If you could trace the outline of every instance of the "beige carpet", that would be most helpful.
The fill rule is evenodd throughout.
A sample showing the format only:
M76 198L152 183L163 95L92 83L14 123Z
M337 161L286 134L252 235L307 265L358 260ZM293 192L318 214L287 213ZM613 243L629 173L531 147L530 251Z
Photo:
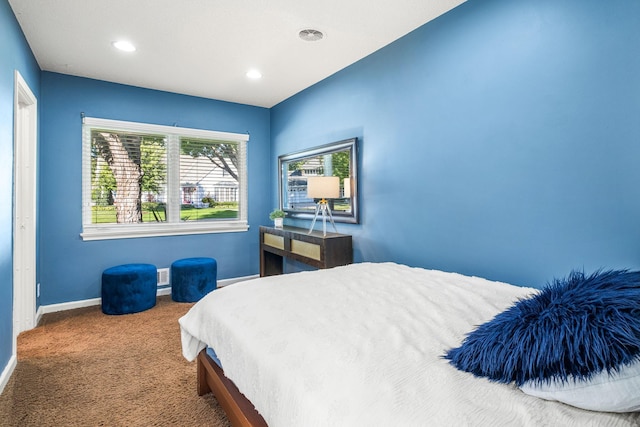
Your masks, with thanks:
M18 361L16 369L0 398L0 426L205 426L226 427L230 425L212 394L200 398L196 392L196 362L189 363L181 355L179 326L177 320L193 305L173 302L169 296L159 297L156 307L141 313L116 316L103 315L99 306L45 315L37 328L20 335L18 339Z

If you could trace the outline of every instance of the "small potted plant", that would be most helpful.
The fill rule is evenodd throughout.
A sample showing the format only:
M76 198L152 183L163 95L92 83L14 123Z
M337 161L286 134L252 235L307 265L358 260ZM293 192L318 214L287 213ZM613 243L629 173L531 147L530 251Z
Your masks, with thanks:
M275 227L278 228L282 228L283 226L283 219L286 215L284 211L277 209L270 213L269 218L274 221Z

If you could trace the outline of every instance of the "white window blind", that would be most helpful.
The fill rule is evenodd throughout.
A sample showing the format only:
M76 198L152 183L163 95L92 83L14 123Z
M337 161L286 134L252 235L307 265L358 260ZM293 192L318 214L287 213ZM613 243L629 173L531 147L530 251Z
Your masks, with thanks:
M85 118L83 124L83 228L82 237L86 240L247 230L246 146L248 135L89 118Z
M238 172L241 168L239 164L239 146L238 142L181 137L180 142L180 148L181 154L179 160L180 180L181 218L194 221L210 218L215 214L215 218L237 218L237 210L239 202L239 179ZM202 209L211 207L219 208L214 211Z

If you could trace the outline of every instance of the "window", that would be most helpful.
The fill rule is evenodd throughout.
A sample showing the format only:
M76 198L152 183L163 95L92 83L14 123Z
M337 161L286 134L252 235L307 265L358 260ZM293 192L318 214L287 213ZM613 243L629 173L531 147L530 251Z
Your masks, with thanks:
M248 229L247 220L246 149L248 135L90 118L85 118L83 124L83 226L82 239L90 240L170 235L244 231Z

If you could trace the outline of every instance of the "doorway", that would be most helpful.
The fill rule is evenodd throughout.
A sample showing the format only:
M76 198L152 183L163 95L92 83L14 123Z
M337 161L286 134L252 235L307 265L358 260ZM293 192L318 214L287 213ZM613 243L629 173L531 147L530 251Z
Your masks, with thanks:
M21 332L35 327L36 303L36 207L37 181L37 100L29 87L16 69L15 73L14 112L14 216L13 247L13 277L14 303L13 307L14 351L17 336Z

